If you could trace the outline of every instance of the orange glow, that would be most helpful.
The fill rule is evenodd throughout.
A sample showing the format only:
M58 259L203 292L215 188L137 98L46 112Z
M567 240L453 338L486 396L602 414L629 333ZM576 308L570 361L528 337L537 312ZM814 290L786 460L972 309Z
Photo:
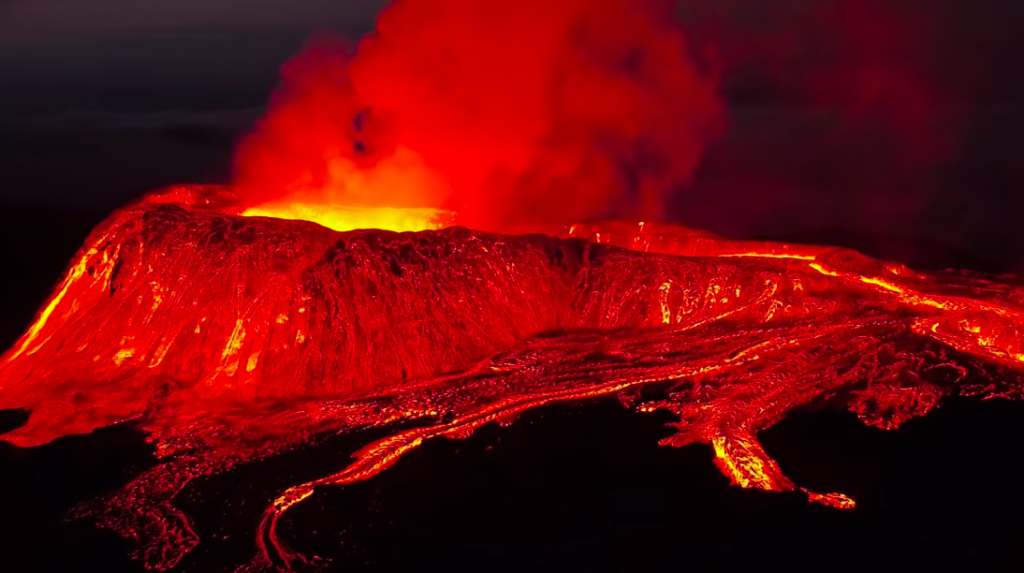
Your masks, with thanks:
M293 202L266 203L242 211L242 216L251 217L266 217L283 219L312 221L335 231L347 231L361 229L379 229L399 232L433 230L441 229L451 225L455 218L455 214L441 209L420 208L368 207L348 207L337 205L312 205Z
M11 359L24 354L33 355L45 341L34 346L33 345L71 288L76 284L86 280L86 275L92 275L87 278L93 282L101 282L108 277L112 269L111 258L108 252L103 252L94 248L82 253L46 306L41 310L39 315L26 333L11 352Z
M662 218L669 194L690 182L706 147L724 135L728 122L715 68L695 55L680 25L661 0L488 0L485 6L477 0L397 0L382 11L375 32L360 41L353 54L341 42L320 38L283 69L281 81L267 114L241 144L235 158L235 187L242 202L250 207L268 203L441 209L458 213L458 224L478 229L503 230L508 226L541 222L566 223L610 215Z
M847 496L843 494L832 493L828 494L819 494L804 490L807 494L810 501L830 506L839 509L856 509L856 502Z
M801 406L842 404L872 427L890 430L937 407L948 394L1016 398L1024 388L1024 287L999 277L926 274L834 247L734 240L662 222L675 192L690 185L706 150L728 131L719 62L731 56L684 34L669 2L658 0L392 0L382 11L374 32L352 47L322 37L286 66L266 114L237 147L231 187L181 187L154 193L115 213L90 236L22 338L0 358L0 409L28 408L29 422L0 438L23 448L129 421L147 433L160 461L96 507L77 511L139 544L135 556L157 571L175 567L201 541L175 500L191 481L301 447L323 437L372 429L376 439L322 477L282 488L263 514L248 571L288 570L316 562L289 548L276 527L284 514L323 487L341 487L373 478L431 439L463 439L487 424L508 424L528 410L559 402L616 398L632 410L672 415L674 432L661 445L709 444L724 483L762 491L802 491L810 501L852 511L857 503L843 493L818 493L794 485L757 437ZM914 142L934 110L924 84L889 64L890 48L913 38L859 8L841 17L842 44L870 38L867 64L807 74L809 102L837 100L856 117L881 108ZM916 168L941 152L899 144ZM794 43L772 41L771 53L789 53ZM869 130L872 150L888 148Z
M188 520L169 503L193 476L208 475L297 446L318 435L416 421L413 429L397 430L360 450L352 464L329 476L286 489L267 510L258 533L255 569L287 568L307 559L289 549L275 530L280 517L319 488L369 480L430 438L463 438L487 423L508 424L526 410L557 402L616 396L640 412L667 411L679 417L665 445L711 444L720 471L737 486L772 491L804 491L809 500L842 509L854 509L855 501L840 493L819 493L796 487L759 443L756 435L797 407L840 395L866 424L889 430L936 407L947 394L962 389L974 395L1014 397L1024 383L1024 288L998 279L924 274L842 249L729 240L690 229L647 222L538 227L544 234L502 235L455 227L425 233L339 232L281 218L242 217L230 189L192 187L169 190L116 213L91 236L23 338L0 359L0 407L32 409L28 424L1 437L23 448L136 418L166 460L111 497L98 522L144 543L139 554L152 567L171 568L199 541ZM986 364L1001 366L1000 377L964 387L968 371L981 378ZM652 387L651 398L630 397L641 387ZM942 369L960 376L931 376Z

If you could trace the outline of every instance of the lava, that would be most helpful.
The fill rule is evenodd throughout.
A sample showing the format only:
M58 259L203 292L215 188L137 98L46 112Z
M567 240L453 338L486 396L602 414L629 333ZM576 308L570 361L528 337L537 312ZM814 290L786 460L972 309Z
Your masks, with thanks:
M610 397L639 412L668 411L678 418L663 445L709 444L720 472L739 487L804 493L810 501L850 510L856 502L842 493L809 491L792 482L758 442L758 434L804 404L843 404L869 425L890 430L937 407L946 395L1020 398L1024 365L1024 287L1005 279L963 272L922 273L840 248L729 240L701 231L657 223L595 222L612 214L646 220L661 215L668 196L691 180L707 145L721 137L726 119L718 69L699 58L662 0L397 0L382 12L376 32L351 52L329 41L316 42L286 68L267 115L239 147L233 186L166 188L118 211L95 229L28 330L0 360L0 407L31 410L28 422L0 438L24 448L117 423L132 423L147 432L161 462L118 491L75 512L138 542L137 556L150 568L171 569L200 542L188 518L174 503L191 481L344 433L376 428L388 435L364 447L336 473L288 488L268 504L255 536L256 556L243 570L289 570L314 561L289 549L276 530L281 516L321 488L371 479L430 438L465 438L486 424L510 424L521 413L550 403ZM830 81L821 97L851 98L853 108L874 108L874 87L905 75L871 65ZM909 81L896 100L896 111L925 109L923 89ZM901 125L913 132L924 119L913 116ZM880 62L888 62L890 43L882 42Z
M330 205L280 202L271 202L245 209L240 215L248 217L265 217L282 219L312 221L335 231L346 231L364 229L381 229L401 232L412 231L435 230L451 226L455 219L455 213L440 209L426 208L366 207L354 207Z
M373 427L394 428L388 437L369 444L335 474L289 488L269 504L255 539L259 550L249 569L288 569L309 560L287 548L274 527L283 513L318 489L369 479L430 438L464 438L486 423L507 423L528 409L552 403L613 396L640 412L666 410L679 417L664 445L710 444L720 470L737 486L775 491L803 490L811 501L852 509L855 501L840 493L806 491L791 482L757 441L757 434L802 404L843 402L867 424L888 430L932 410L949 394L1019 398L1024 357L1024 287L971 273L922 273L840 248L734 241L676 226L625 222L535 228L532 233L504 235L455 227L404 233L376 230L337 232L304 220L240 216L245 207L228 187L178 187L154 194L117 212L94 231L27 332L0 360L0 408L25 408L32 412L27 424L1 437L16 446L29 447L129 420L147 432L162 462L98 504L78 511L141 543L137 555L151 568L170 569L200 541L187 518L172 502L191 480L314 442L323 436Z

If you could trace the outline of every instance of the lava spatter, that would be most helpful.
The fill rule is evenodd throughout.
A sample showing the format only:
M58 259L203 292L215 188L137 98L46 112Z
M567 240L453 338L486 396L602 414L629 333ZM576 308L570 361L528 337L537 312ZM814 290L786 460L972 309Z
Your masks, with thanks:
M335 474L290 488L268 507L256 536L258 551L250 569L287 569L307 559L286 547L274 529L280 516L319 488L370 479L429 438L467 436L488 422L510 423L519 413L546 404L615 395L640 412L667 410L679 418L664 445L711 444L720 470L737 486L776 491L798 490L759 444L756 435L802 404L844 401L866 424L890 430L933 409L947 394L1018 397L1024 356L1024 289L1008 282L953 273L928 275L839 248L733 241L676 226L621 223L531 229L533 233L502 235L456 227L405 233L373 230L336 232L306 221L243 216L229 188L183 187L160 192L118 212L94 231L27 332L0 360L0 408L31 409L29 422L1 438L24 448L131 419L149 434L162 462L87 512L101 524L140 541L138 555L150 568L171 569L199 540L186 515L173 506L175 497L191 480L309 443L321 435L371 427L395 429L387 436L367 446ZM849 509L855 502L840 493L805 491L811 501ZM980 371L991 384L966 383Z

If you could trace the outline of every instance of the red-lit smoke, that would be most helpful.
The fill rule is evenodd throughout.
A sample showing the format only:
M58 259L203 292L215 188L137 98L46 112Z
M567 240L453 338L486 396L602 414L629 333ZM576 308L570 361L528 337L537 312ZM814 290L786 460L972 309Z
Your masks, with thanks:
M723 90L731 102L734 128L727 143L716 149L682 206L687 221L725 233L745 235L834 226L885 232L919 229L941 193L962 137L960 106L966 95L964 66L958 64L958 49L946 39L958 25L939 3L926 0L887 2L880 0L790 0L770 3L756 0L687 0L683 17L694 40L716 45L725 71Z
M694 57L673 15L673 3L659 0L397 0L381 14L376 32L362 41L351 59L341 47L320 40L287 66L268 115L242 144L237 157L237 181L242 198L251 205L274 201L340 205L443 208L458 211L460 223L488 229L526 221L576 221L608 216L660 218L668 195L690 181L708 143L724 132L725 105L718 92L718 75Z

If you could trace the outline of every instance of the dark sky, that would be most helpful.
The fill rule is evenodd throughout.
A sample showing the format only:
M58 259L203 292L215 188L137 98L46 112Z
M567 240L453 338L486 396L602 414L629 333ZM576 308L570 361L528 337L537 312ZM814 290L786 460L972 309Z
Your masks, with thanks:
M179 182L225 181L229 176L233 142L257 119L277 81L280 65L296 54L314 31L326 29L356 38L372 28L381 0L48 0L0 0L0 176L5 182L0 191L0 203L107 212L151 188Z
M31 205L107 212L152 187L172 183L228 180L233 142L257 118L275 84L280 65L297 52L313 31L327 29L355 38L370 30L381 0L0 0L0 181L0 205ZM712 151L696 185L679 200L678 219L736 237L838 227L873 233L918 235L984 254L997 248L1024 254L1024 237L1017 229L1024 212L1024 167L1017 166L1024 149L1024 67L1018 62L1024 43L1024 3L1017 0L891 0L877 4L928 23L932 33L929 59L919 66L934 78L941 102L952 110L917 138L953 137L957 151L916 174L893 177L881 167L875 177L871 158L887 145L883 139L821 144L837 118L827 111L803 109L763 86L765 67L755 58L738 65L727 81L735 121L727 142ZM774 34L781 39L815 26L800 15L828 0L688 0L696 6L713 6L720 19L706 20L699 9L687 12L692 27L729 47L744 46L751 32ZM807 49L799 57L827 69L834 54ZM781 70L803 64L786 61ZM913 52L916 40L905 43Z
M281 63L297 50L313 29L331 29L356 37L372 27L374 15L383 2L376 0L131 0L0 0L0 115L44 114L70 109L132 111L233 108L260 104Z
M0 116L45 114L67 109L110 110L224 109L260 104L282 61L295 52L312 31L327 28L355 38L372 28L374 16L386 0L87 0L0 0ZM919 16L935 29L947 68L985 68L983 99L1003 102L1024 102L1024 82L1016 59L1024 45L1019 32L1024 25L1024 3L1013 0L889 0L885 5ZM770 29L816 5L827 4L829 0L689 0L694 5L712 5L734 23L723 32L733 38L750 30Z

